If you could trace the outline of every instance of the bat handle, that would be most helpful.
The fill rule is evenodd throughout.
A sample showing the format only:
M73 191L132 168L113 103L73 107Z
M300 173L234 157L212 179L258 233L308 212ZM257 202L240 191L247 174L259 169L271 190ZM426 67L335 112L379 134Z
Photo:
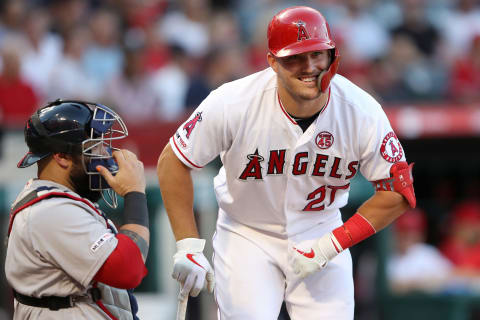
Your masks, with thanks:
M176 320L185 320L187 308L188 300L188 295L183 299L181 299L179 298L177 309L177 315Z

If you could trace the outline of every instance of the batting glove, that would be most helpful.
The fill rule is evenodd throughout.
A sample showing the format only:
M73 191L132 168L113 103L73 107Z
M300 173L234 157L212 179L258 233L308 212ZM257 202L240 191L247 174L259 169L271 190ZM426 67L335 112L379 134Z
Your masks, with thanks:
M174 260L174 267L172 277L181 283L182 287L179 296L185 298L189 295L196 297L205 286L205 279L208 291L212 294L214 287L214 283L215 283L213 270L203 253L203 251L205 244L205 239L187 238L177 242L177 253L173 256Z
M298 249L301 248L306 248L301 243L296 246L291 247L292 265L294 273L298 275L302 278L304 278L313 273L321 269L326 267L327 263L339 253L334 244L336 240L332 233L328 233L314 242L312 246L307 249Z

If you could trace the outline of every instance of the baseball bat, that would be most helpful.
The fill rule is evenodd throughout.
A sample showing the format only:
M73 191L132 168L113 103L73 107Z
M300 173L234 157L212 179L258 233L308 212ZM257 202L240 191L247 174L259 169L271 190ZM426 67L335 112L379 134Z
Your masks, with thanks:
M176 320L185 320L187 308L188 300L188 295L183 299L179 299L177 309L177 315Z

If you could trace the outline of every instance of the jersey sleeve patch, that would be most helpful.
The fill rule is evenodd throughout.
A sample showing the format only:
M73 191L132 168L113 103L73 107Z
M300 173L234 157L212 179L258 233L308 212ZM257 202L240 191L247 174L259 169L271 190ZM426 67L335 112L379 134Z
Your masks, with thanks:
M391 163L395 163L401 160L403 156L403 149L397 137L393 131L391 131L383 138L381 146L380 151L381 156L387 161Z
M183 149L187 149L187 145L185 141L183 140L181 136L178 132L179 131L177 131L174 136L174 139L178 142L177 146L178 145Z
M114 237L114 234L110 232L103 234L100 238L93 243L90 249L91 249L91 251L95 253L99 248L105 244L110 238Z
M201 169L202 167L197 165L194 163L182 152L181 147L178 146L177 141L175 138L176 135L174 135L174 136L170 138L170 143L172 147L172 149L178 158L186 165L191 168L196 169Z
M202 112L197 112L193 118L188 121L184 124L182 129L185 130L185 136L188 140L189 139L192 132L198 123L202 121Z

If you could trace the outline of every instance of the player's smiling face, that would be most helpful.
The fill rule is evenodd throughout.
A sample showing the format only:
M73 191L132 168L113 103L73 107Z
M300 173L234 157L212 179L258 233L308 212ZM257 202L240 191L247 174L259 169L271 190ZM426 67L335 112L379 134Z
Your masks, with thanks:
M290 56L281 58L275 57L269 53L268 60L271 66L277 74L279 81L279 85L283 86L289 93L292 97L307 100L317 99L321 93L317 84L320 73L328 68L330 60L330 58L328 50L322 50L320 51L314 51Z

